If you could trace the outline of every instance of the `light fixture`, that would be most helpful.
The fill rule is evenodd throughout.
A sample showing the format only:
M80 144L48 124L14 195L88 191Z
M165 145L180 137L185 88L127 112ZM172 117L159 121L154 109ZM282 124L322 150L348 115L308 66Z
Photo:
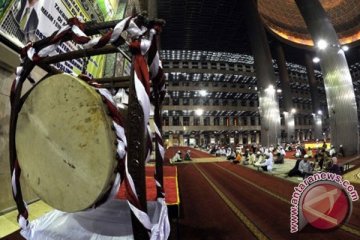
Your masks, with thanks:
M328 42L323 39L320 39L317 43L317 47L321 50L323 50L327 48L328 46Z
M204 112L204 110L202 109L196 109L195 112L196 115L201 116Z
M296 109L294 108L292 108L291 111L292 114L296 113Z
M322 111L320 110L319 109L317 113L320 115L322 115Z
M320 62L320 58L318 57L314 57L312 61L314 62L312 63L319 63Z
M344 51L348 51L349 49L350 48L346 45L344 45L340 48Z
M199 94L203 97L207 95L207 91L205 90L201 90L200 89Z
M277 89L277 93L282 93L282 90L281 89Z
M271 83L265 90L265 92L272 94L276 93L275 92L275 89L273 85Z

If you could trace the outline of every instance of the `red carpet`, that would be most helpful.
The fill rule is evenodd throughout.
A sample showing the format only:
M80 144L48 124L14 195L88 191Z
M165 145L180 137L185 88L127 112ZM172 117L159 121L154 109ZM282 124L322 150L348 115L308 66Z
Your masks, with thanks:
M252 170L242 166L234 165L226 163L205 163L197 165L207 176L239 210L243 212L254 225L270 239L360 239L355 235L340 229L329 232L322 232L309 226L299 233L295 234L290 234L289 229L289 221L290 204L279 199L273 196L237 177L237 175L289 201L295 184L263 173ZM224 202L194 166L196 164L178 166L179 173L180 193L182 199L183 217L180 221L179 228L181 239L250 239L253 237L249 231L235 215L232 211L226 210L227 206ZM349 226L355 229L359 229L359 202L355 202ZM222 231L199 232L199 229L208 230L208 227L214 224L214 214L216 219L216 229L222 229ZM233 230L229 231L229 226L234 226ZM234 231L238 232L236 236L232 235ZM227 172L224 168L231 172Z
M218 163L218 165L222 166L243 177L251 181L257 185L268 190L273 193L277 195L290 201L293 192L293 188L298 185L297 184L260 172L241 166L234 165L227 163ZM360 201L355 201L357 202L353 202L353 209L352 214L349 220L349 224L356 228L360 228ZM360 185L354 184L355 189L360 193Z
M176 166L164 166L164 170L163 174L164 176L164 180L165 200L167 205L175 205L179 204L178 188L177 175L177 170ZM155 167L146 166L146 189L147 201L156 201L156 188L155 181L153 176L154 176ZM119 190L117 197L120 199L125 199L125 189L122 185Z
M215 157L212 155L194 148L188 147L180 147L176 146L178 147L170 147L166 150L165 155L165 160L163 160L167 163L169 163L169 159L173 158L176 152L180 150L182 154L183 159L184 158L186 151L189 150L191 151L190 156L191 154L191 158L210 158Z
M243 225L223 202L219 196L215 193L203 177L195 168L193 164L178 165L179 177L179 187L181 199L181 218L179 222L177 231L180 239L185 240L238 240L242 239L247 240L256 239L247 228Z

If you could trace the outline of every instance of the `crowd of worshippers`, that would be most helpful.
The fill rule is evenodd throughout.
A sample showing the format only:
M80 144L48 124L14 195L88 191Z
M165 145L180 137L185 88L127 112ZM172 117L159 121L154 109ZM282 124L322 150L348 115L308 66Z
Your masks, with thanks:
M297 160L295 166L288 174L289 177L293 176L306 177L312 174L316 171L327 171L339 174L341 174L343 170L338 164L337 157L344 157L345 153L342 144L337 151L332 144L329 150L325 141L322 144L318 142L315 146L317 147L315 154L311 148L304 149L306 148L300 143L280 145L275 146L271 145L267 148L260 145L252 145L237 147L234 148L229 146L227 147L214 145L207 148L208 152L217 156L226 156L226 159L235 164L252 165L256 167L260 170L271 172L273 169L273 164L283 164L287 151L295 151L294 155Z
M332 144L330 148L331 149L327 149L327 144L324 142L322 146L315 149L315 153L313 153L313 150L309 148L306 150L300 146L297 147L295 152L296 162L293 168L289 172L287 176L290 177L296 176L300 177L305 178L317 172L330 172L335 173L341 175L343 171L343 167L338 164L338 157L345 157L345 153L342 145L340 145L338 151Z
M181 150L178 150L175 154L170 160L170 163L178 163L184 161L191 161L191 151L186 149L184 157Z
M225 147L212 146L208 151L210 154L214 154L217 156L225 156L227 160L228 160L235 164L250 165L256 166L256 167L260 168L265 171L272 171L273 164L280 164L284 163L286 153L284 148L280 144L275 147L272 144L268 149L260 145L250 145L245 148L244 146L234 148L229 146Z

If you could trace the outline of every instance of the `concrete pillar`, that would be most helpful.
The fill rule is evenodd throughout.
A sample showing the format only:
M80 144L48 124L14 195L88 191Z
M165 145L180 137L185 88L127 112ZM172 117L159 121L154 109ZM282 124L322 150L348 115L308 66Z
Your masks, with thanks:
M243 118L244 117L240 116L238 118L238 126L244 126L244 123Z
M314 138L317 139L322 139L322 128L323 123L322 116L322 111L319 115L320 105L318 90L318 84L315 77L314 72L314 68L312 59L310 55L309 54L305 54L305 63L307 72L307 76L309 81L311 98L312 102L313 120Z
M259 117L257 116L255 116L255 126L258 126L259 124Z
M180 146L184 146L184 138L183 134L179 134L179 144Z
M242 6L246 15L245 20L247 27L250 42L254 59L254 64L256 71L257 82L259 94L261 125L261 139L262 145L267 146L277 144L280 137L280 116L278 100L277 100L275 88L276 79L272 63L272 59L265 31L262 23L254 0L243 0L238 2L243 5Z
M239 133L239 144L243 144L243 134L241 133Z
M224 117L220 116L219 118L219 122L220 126L224 126Z
M189 126L194 126L194 116L189 116Z
M260 142L260 134L257 130L256 132L256 144L259 144Z
M251 116L247 116L247 126L251 126Z
M204 116L199 116L199 118L200 126L204 126Z
M169 116L169 126L173 126L173 117L171 116Z
M251 144L252 143L251 138L251 134L250 131L247 135L247 144Z
M285 124L286 140L287 142L291 141L291 136L294 136L295 126L294 120L294 116L292 112L293 107L292 96L291 92L290 81L286 66L286 62L284 52L281 44L279 42L276 47L277 57L277 62L279 70L279 76L282 92L284 107L285 111L284 116Z
M325 90L326 91L327 103L330 121L331 143L337 147L342 144L347 155L357 154L359 145L357 108L352 80L347 62L343 51L340 46L336 31L327 17L326 13L318 0L309 1L307 0L295 0L297 4L315 44L322 39L328 43L328 47L324 50L317 49L317 53L320 59L320 65L323 73Z
M214 126L214 116L210 116L210 126Z
M173 134L169 134L169 143L168 141L169 147L173 146Z
M294 113L290 112L285 112L284 115L285 125L286 137L286 141L289 142L293 141L293 140L295 136L295 120Z
M205 138L204 134L200 134L200 146L204 144L205 144Z

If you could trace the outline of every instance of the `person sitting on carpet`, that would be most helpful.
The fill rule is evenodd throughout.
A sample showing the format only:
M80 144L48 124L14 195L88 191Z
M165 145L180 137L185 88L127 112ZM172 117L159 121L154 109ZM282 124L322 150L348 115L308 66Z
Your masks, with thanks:
M335 148L334 145L331 145L331 147L329 151L330 158L331 157L337 156L336 155L337 153Z
M273 162L276 164L283 164L284 162L285 154L286 154L284 149L282 148L284 147L279 146L279 148L278 148L276 156L277 156L276 160Z
M231 161L235 160L236 156L235 151L231 148L229 148L227 154L226 153L227 160L231 160Z
M345 153L344 150L343 145L340 145L339 147L338 156L341 157L345 157Z
M311 164L308 160L308 155L304 155L304 156L303 160L300 161L298 170L299 170L301 175L303 178L304 179L309 176L312 175L313 170Z
M269 153L265 155L265 162L260 164L260 165L263 170L264 171L272 172L270 171L272 171L273 163L273 159L270 153Z
M255 152L252 152L249 157L249 164L252 165L256 162L256 156Z
M265 162L265 160L263 154L262 155L260 151L258 151L256 155L256 159L254 163L254 166L258 165Z
M333 163L332 158L330 155L330 153L326 151L324 156L323 169L325 171L329 171L332 166Z
M184 160L189 161L191 161L190 151L191 152L190 150L187 150L185 156Z
M296 161L295 166L291 169L287 175L288 177L299 176L301 175L300 171L298 170L299 166L299 164L301 160L299 157Z
M295 157L297 158L301 158L302 155L301 148L299 147L296 148Z
M332 165L329 170L329 172L334 173L340 175L342 174L341 168L338 164L338 160L337 157L332 157Z
M242 160L242 156L240 152L238 152L236 157L232 162L232 163L237 164L239 164Z
M181 155L181 151L180 150L176 152L174 156L171 160L170 163L172 163L181 162L182 160Z
M310 159L313 158L313 153L311 148L309 146L306 152L306 156L307 154Z

